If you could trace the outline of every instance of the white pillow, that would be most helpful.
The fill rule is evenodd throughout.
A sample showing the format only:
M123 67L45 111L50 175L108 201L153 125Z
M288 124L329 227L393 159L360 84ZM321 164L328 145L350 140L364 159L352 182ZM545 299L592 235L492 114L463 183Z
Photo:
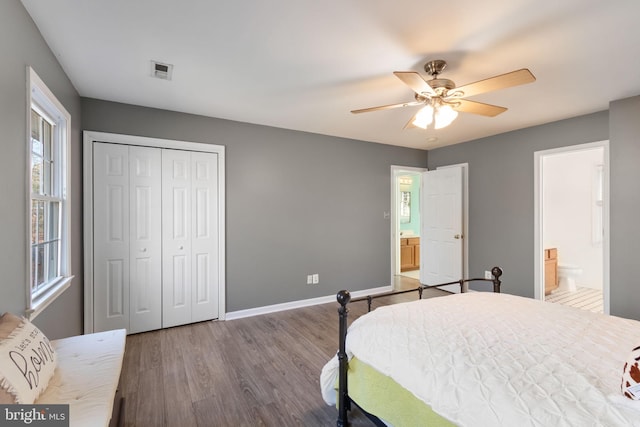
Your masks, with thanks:
M26 404L33 404L40 394L46 389L50 379L54 373L56 365L56 354L54 348L44 334L35 326L26 319L23 319L7 338L0 339L0 388L15 397L15 403Z

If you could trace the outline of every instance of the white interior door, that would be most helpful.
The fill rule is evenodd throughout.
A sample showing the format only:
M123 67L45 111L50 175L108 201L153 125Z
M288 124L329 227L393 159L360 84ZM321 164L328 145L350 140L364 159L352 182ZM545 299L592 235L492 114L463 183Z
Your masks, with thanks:
M93 196L94 209L94 276L93 280L94 286L94 332L114 329L129 328L129 268L130 264L129 253L130 238L129 223L129 182L128 147L120 145L97 143L93 147L94 177Z
M460 280L463 274L463 224L462 205L463 187L462 178L463 172L462 167L450 167L422 173L422 193L421 204L422 216L420 281L424 284L430 285ZM453 285L443 289L453 292L460 292L460 285Z
M189 151L164 150L162 154L162 205L163 219L162 230L163 264L162 268L163 282L162 298L163 304L163 315L162 326L166 328L191 322L191 313L192 301L191 290L192 272L191 265L192 261L191 242L192 229L191 220L191 160Z
M217 192L217 154L191 152L191 156L192 222L192 237L191 241L192 263L192 310L191 321L195 322L218 318L218 282L219 272L217 246L219 235L217 228L218 197Z
M162 171L161 150L157 148L130 146L129 151L130 207L130 320L129 334L162 328L162 266L161 187Z

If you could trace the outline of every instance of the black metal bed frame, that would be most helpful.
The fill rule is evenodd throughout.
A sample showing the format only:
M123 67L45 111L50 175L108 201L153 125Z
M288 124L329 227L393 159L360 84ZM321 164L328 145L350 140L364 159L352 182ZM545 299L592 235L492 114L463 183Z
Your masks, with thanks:
M340 307L338 308L339 318L339 350L337 354L339 362L338 416L337 423L338 427L348 427L348 416L347 411L351 409L352 404L359 408L376 426L385 426L385 424L378 418L359 407L356 402L351 399L348 394L347 378L348 362L346 351L346 344L348 313L347 305L351 302L356 302L367 301L368 307L368 311L371 311L372 300L384 297L412 292L418 292L420 300L425 289L438 288L443 286L459 284L461 288L461 292L467 292L467 283L480 281L493 283L493 293L500 293L501 282L500 277L503 273L502 269L496 266L491 269L492 279L479 278L463 279L456 281L434 285L421 285L414 289L399 291L394 291L375 295L352 299L350 293L346 290L342 290L338 292L336 297Z

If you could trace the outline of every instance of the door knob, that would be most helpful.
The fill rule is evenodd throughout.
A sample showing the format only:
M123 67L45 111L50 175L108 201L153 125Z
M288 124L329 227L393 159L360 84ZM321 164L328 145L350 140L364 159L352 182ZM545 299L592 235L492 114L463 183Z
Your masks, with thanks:
M142 248L141 250L140 248L140 252L145 252L148 250L146 248Z
M454 235L454 239L461 239L462 237L463 236L459 234L455 234L457 235Z

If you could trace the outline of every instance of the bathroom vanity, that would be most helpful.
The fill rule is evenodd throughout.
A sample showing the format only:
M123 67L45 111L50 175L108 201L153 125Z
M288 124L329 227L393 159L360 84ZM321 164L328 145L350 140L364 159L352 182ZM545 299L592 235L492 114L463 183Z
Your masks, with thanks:
M420 238L418 237L400 238L400 271L406 271L415 270L420 268Z
M559 286L558 273L557 248L550 248L544 250L545 270L545 295L549 294Z

